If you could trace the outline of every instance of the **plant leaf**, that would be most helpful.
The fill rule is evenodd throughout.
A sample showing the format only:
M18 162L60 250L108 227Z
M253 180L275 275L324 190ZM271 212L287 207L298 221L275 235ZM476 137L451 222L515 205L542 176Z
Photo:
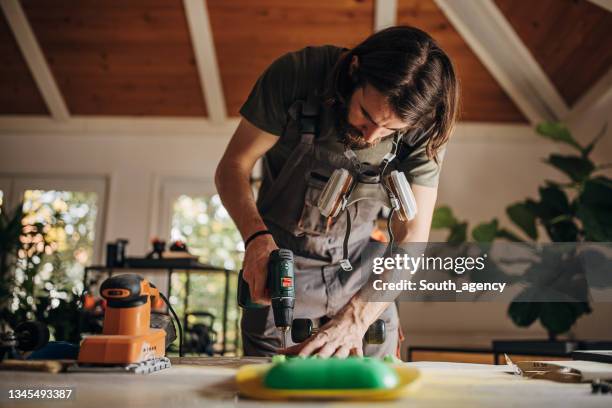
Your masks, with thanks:
M579 316L576 312L571 303L565 302L544 302L541 304L540 317L541 324L551 333L556 334L561 334L569 331L572 326L576 321Z
M434 229L438 229L451 228L458 223L457 219L454 216L451 209L447 206L442 206L435 209L434 211L431 228Z
M576 242L578 238L579 229L573 221L562 221L560 222L545 224L546 230L552 242Z
M539 216L545 219L551 219L559 215L571 212L569 200L565 192L557 186L550 186L538 188L541 199L539 205L540 209Z
M578 237L578 229L574 221L574 211L565 192L557 186L553 185L549 185L546 187L541 187L539 191L541 199L538 205L537 216L541 219L552 242L575 242Z
M555 154L551 154L547 160L548 163L570 177L573 181L580 182L584 181L595 169L595 165L588 158L577 156L567 156Z
M582 222L586 240L604 242L612 241L612 180L602 176L591 179L585 182L584 188L577 201L577 216Z
M517 203L506 208L506 211L510 219L528 236L536 241L538 236L535 222L536 218L535 207L538 204L530 200L528 200L522 203Z
M584 148L582 154L583 157L587 157L589 155L596 144L606 133L607 129L607 124L606 122L600 131L591 142L591 143Z
M509 306L508 310L508 314L512 320L517 326L522 327L528 327L535 322L535 320L539 317L540 309L540 303L530 302L519 302L513 301Z
M523 242L525 241L510 231L504 228L502 228L497 231L497 237L506 239L512 242Z
M472 231L472 236L475 241L481 243L487 243L491 242L496 238L498 229L498 219L494 219L488 223L482 223L476 226Z
M460 244L466 242L467 238L467 222L458 223L453 226L447 239L447 242L451 244Z
M572 136L568 128L564 125L560 123L556 122L544 122L537 125L536 130L538 134L554 141L564 143L573 147L582 152L583 148L578 143Z

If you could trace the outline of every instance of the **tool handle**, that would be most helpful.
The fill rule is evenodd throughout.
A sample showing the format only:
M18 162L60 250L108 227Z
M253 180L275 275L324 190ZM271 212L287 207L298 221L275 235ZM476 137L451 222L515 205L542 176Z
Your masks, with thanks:
M245 308L252 309L263 308L267 306L252 301L250 293L250 288L247 282L243 277L243 272L242 268L239 272L238 281L238 287L237 291L238 303L240 307Z
M144 290L144 286L148 286L141 276L134 274L121 274L109 278L104 281L99 289L102 297L107 300L109 308L127 308L139 306L146 304L149 299L149 294Z
M295 296L293 258L293 254L290 250L284 249L278 249L270 252L267 269L266 287L268 290L273 303L275 299L294 298ZM249 285L243 277L243 270L240 270L238 280L238 291L237 289L238 304L244 308L262 308L268 306L256 303L251 298Z

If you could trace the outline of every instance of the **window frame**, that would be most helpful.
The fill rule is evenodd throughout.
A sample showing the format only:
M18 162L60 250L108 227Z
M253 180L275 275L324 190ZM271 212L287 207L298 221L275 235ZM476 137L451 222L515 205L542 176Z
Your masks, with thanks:
M27 175L14 175L0 174L0 182L7 180L11 181L9 198L7 200L7 208L15 208L23 198L25 191L32 190L89 192L97 194L97 211L95 223L94 239L92 264L101 264L104 245L104 229L106 217L107 206L108 177L102 176L77 176L55 175L51 176L31 174Z

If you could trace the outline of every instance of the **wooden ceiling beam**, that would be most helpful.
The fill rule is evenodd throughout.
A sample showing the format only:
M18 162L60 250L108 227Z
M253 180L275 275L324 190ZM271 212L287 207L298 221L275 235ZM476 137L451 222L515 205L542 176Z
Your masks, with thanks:
M211 121L220 123L225 121L227 117L225 100L221 80L208 12L206 0L183 0L185 10L192 44L197 66L203 94Z
M492 0L435 0L440 8L493 76L533 125L546 120L559 120L566 117L569 112L567 105L555 87L518 36L510 24Z
M570 113L565 119L566 122L571 123L577 120L582 116L586 115L588 112L606 104L612 105L612 68L607 73L594 84L574 105ZM602 123L608 122L609 118L608 116L601 118Z
M397 0L375 0L374 9L374 32L377 32L385 28L397 25Z
M64 121L69 119L70 115L66 104L33 31L18 0L0 0L0 5L5 15L9 25L31 73L53 119Z
M587 0L598 6L608 11L612 12L612 0Z

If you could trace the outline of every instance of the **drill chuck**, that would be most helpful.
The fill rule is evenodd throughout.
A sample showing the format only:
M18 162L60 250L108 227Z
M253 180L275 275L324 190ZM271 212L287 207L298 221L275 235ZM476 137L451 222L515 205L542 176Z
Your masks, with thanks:
M287 328L291 327L293 318L293 311L294 307L295 299L294 297L283 297L281 298L272 298L272 304L273 314L276 327L283 328Z

